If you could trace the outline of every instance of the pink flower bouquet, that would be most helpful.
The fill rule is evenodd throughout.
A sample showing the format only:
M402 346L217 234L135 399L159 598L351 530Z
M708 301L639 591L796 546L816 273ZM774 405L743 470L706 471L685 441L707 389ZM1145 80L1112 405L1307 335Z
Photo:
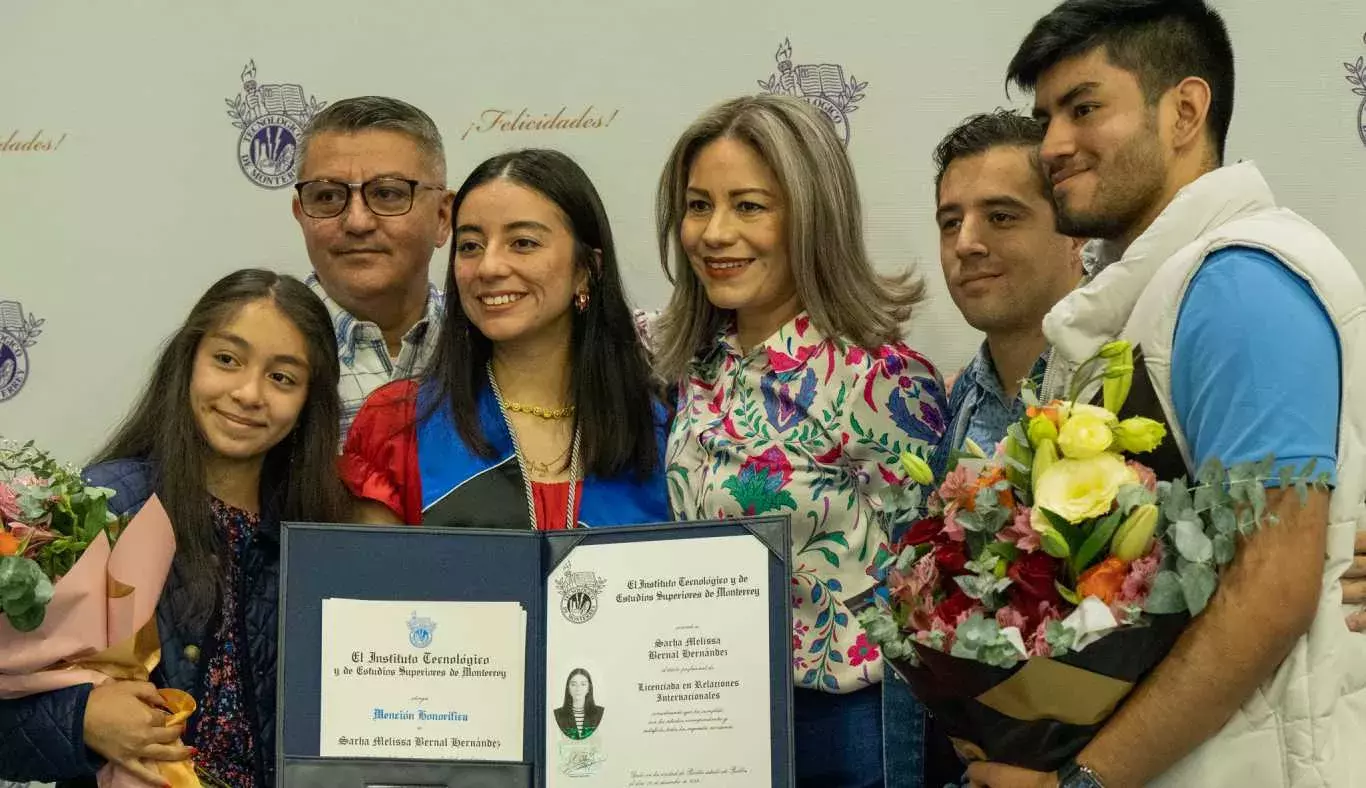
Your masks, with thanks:
M59 465L30 443L20 447L0 447L0 698L15 698L84 683L100 684L115 680L146 680L161 658L155 611L176 550L171 521L155 496L126 524L108 512L110 490L88 486L76 471ZM161 774L176 788L199 785L192 763L164 763ZM111 765L98 774L101 788L141 785L130 774ZM183 693L163 689L163 694L182 720L193 708L193 700Z

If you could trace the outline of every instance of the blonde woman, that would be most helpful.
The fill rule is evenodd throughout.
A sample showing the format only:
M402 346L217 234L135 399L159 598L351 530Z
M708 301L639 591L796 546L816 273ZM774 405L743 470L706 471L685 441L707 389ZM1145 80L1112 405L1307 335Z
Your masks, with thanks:
M650 328L658 373L679 385L679 401L667 448L667 474L671 506L678 519L696 519L783 513L791 515L794 624L795 754L799 786L884 786L881 728L882 661L843 602L873 584L867 571L895 525L915 515L899 456L904 450L933 449L944 431L946 404L941 376L927 360L903 343L901 326L924 294L924 284L908 272L889 276L876 273L865 250L857 185L842 144L829 120L801 99L768 95L734 99L709 110L683 133L663 170L657 202L657 231L663 263L676 287L669 305Z

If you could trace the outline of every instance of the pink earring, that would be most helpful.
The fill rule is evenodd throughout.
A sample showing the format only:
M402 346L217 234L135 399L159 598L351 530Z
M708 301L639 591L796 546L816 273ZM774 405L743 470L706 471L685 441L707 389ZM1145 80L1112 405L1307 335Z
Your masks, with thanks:
M587 291L581 291L575 295L575 303L577 310L581 313L586 311L590 298Z

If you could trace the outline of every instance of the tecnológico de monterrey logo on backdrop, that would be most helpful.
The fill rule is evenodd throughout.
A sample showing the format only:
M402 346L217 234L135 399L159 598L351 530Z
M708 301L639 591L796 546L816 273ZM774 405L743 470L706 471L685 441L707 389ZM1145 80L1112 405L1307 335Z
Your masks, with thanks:
M242 91L234 98L226 99L227 114L240 132L237 150L238 161L244 175L259 187L277 189L290 186L294 181L297 168L297 148L303 129L314 115L326 105L312 96L306 97L302 85L287 83L258 83L256 66L252 59L241 73Z
M17 396L27 380L29 373L29 360L27 349L35 345L37 337L42 333L40 328L45 321L31 314L26 317L19 301L0 300L0 403Z
M1366 57L1359 56L1354 62L1347 62L1343 64L1348 72L1346 79L1352 86L1352 92L1358 96L1362 97L1357 116L1357 129L1362 142L1366 146ZM1363 43L1366 43L1366 35L1363 35Z
M785 39L775 54L777 72L757 84L766 94L782 94L801 98L824 112L834 123L845 144L849 144L851 133L849 117L857 108L857 104L863 97L867 82L859 82L851 75L846 79L843 66L831 63L793 65L793 49L789 39Z

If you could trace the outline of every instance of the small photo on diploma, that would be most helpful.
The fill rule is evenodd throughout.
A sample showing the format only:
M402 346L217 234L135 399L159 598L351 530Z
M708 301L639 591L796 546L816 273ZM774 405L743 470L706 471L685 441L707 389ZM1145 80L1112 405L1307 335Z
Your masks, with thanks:
M592 678L585 668L575 668L569 675L566 681L563 704L552 711L556 724L563 735L572 740L588 740L601 725L604 714L603 706L596 704Z
M559 773L567 777L587 777L596 774L600 765L607 759L605 744L610 734L602 731L606 709L597 702L596 687L592 672L587 667L574 667L565 679L563 701L551 711L551 718L559 734L554 748ZM553 694L549 697L553 704L556 699Z

